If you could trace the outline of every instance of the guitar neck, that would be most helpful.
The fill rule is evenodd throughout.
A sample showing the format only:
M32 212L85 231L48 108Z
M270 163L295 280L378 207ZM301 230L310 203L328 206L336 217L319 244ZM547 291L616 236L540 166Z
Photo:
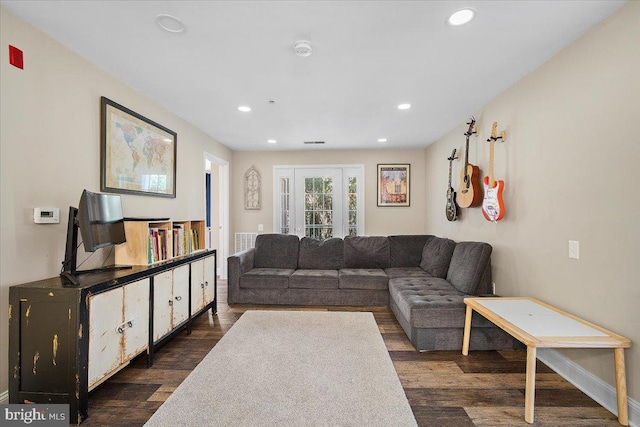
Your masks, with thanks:
M489 176L489 188L493 188L495 186L494 173L494 153L495 139L491 137L490 144L490 155Z
M465 160L465 174L466 176L466 172L469 162L468 163L469 152L469 135L467 135L466 140Z
M452 160L450 160L449 169L449 186L451 189L452 175Z

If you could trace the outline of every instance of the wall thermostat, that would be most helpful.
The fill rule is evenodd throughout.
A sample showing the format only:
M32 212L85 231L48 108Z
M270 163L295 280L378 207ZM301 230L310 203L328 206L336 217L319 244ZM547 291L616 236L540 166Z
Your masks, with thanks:
M60 212L59 208L34 208L34 222L41 224L56 224L60 222Z

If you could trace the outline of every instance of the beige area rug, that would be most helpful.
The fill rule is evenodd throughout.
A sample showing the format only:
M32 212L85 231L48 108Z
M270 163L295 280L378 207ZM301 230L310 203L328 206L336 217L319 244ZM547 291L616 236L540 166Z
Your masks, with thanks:
M416 422L372 313L291 311L247 311L149 420L145 426L359 426L417 426Z

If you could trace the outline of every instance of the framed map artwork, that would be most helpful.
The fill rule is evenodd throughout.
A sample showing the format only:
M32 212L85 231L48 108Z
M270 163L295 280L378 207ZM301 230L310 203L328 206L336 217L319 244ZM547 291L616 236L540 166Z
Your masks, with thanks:
M150 120L102 96L101 101L102 127L101 132L101 191L119 193L176 198L176 152L177 134L161 125Z
M377 164L377 181L378 185L377 206L385 206L406 207L410 206L410 164Z

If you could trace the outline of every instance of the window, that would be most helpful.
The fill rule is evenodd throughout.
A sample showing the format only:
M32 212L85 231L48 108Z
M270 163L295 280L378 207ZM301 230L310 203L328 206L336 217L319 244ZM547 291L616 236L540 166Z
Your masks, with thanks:
M280 190L279 197L280 212L278 216L274 216L280 220L279 226L277 229L280 233L285 234L289 234L290 228L290 183L291 179L288 177L281 177L279 185Z
M323 239L336 237L364 235L364 197L363 166L338 166L274 166L274 173L274 230L281 233Z

